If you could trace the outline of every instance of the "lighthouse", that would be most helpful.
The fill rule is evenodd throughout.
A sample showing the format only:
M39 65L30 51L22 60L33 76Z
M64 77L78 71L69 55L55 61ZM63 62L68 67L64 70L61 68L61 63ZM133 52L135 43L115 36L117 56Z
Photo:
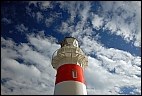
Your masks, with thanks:
M52 58L52 64L53 68L57 70L56 78L55 83L54 95L87 95L86 84L85 85L84 71L85 67L89 66L88 65L88 61L87 56L86 57L84 53L79 47L78 42L75 38L71 37L67 37L60 43L61 47L61 48L55 51Z

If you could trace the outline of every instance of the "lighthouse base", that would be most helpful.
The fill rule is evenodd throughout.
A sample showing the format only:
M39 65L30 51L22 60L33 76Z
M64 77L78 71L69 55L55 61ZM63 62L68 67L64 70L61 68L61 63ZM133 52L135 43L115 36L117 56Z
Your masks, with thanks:
M54 95L87 95L86 86L85 84L77 81L62 81L64 82L57 83L55 86Z

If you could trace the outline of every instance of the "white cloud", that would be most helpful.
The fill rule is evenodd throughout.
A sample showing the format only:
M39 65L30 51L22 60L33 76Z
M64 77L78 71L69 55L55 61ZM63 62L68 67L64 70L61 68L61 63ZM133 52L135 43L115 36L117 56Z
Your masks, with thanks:
M29 5L33 4L35 4L33 5L37 7L39 4L40 9L42 10L46 10L48 8L52 8L53 7L50 3L52 2L50 1L31 1L30 0Z
M93 27L96 29L100 29L100 28L103 24L103 19L97 15L94 15L94 17L92 21Z
M112 59L111 61L108 59L104 59L108 57L104 57L100 59L96 59L91 57L87 58L89 59L88 66L86 69L85 74L85 76L87 84L88 91L90 95L95 94L101 95L110 94L119 94L120 90L121 87L125 86L129 86L133 87L134 86L139 90L140 90L141 82L140 77L135 77L134 74L137 73L138 70L140 72L137 74L141 74L141 70L140 67L137 71L137 68L133 67L131 64L127 64L126 61L120 62L115 62L118 60L114 60ZM116 70L120 72L122 74L116 74L117 72L113 74L112 74L106 69L113 67L114 69L114 66L118 66L119 64L119 67L116 67ZM131 76L127 74L130 72ZM140 94L142 93L138 93L136 94ZM114 62L111 62L112 60ZM125 58L124 56L123 58Z
M74 25L75 19L77 16L81 19L77 25L78 27L79 25L81 30L82 29L84 28L86 23L87 23L87 18L89 17L89 13L91 5L90 2L86 1L82 2L78 1L71 1L67 2L61 1L60 4L60 8L67 10L70 15L70 17L67 21L67 22L69 26ZM74 27L76 26L72 27L73 30ZM65 25L61 26L64 27L64 26ZM77 31L76 29L75 32ZM70 31L72 32L74 31Z
M26 13L30 16L34 18L35 18L36 15L35 14L32 10L33 9L28 6L26 6L25 9L26 9ZM29 2L29 4L30 4L30 3Z
M84 51L86 54L94 54L99 51L103 48L101 44L98 43L100 42L98 42L90 36L85 36L82 38L78 38L80 42L81 41L82 41L82 45L80 46Z
M67 10L70 15L70 19L69 22L73 23L76 16L77 16L79 9L79 8L81 4L81 2L79 1L67 1L69 2L63 1L58 2L60 3L60 8L65 9L63 10Z
M85 1L82 3L80 4L84 7L81 9L80 7L79 14L82 18L81 18L83 22L87 22L86 21L89 16L90 6L91 8L91 3L86 1Z
M21 25L16 25L15 27L18 31L22 32L26 32L28 30L27 26L26 28L24 24L19 24Z
M48 27L50 27L54 21L54 18L52 17L48 18L46 18L45 21L45 25Z
M2 51L1 57L2 61L1 64L2 64L1 68L2 72L1 70L2 79L5 80L6 78L10 78L10 80L5 82L1 85L1 90L2 94L15 94L19 95L22 94L26 95L31 94L53 94L54 90L55 71L52 67L51 64L51 60L52 54L55 50L59 48L59 44L58 46L55 42L56 41L55 38L51 37L43 37L43 35L39 34L35 35L28 35L28 37L29 43L25 43L17 44L13 41L11 40L7 40L2 37L1 38L2 45L1 46L1 53ZM19 60L19 59L23 61L22 62L20 61ZM38 47L41 46L43 47ZM36 51L35 49L36 47Z
M62 22L61 26L63 26L59 28L58 31L64 33L71 32L69 30L70 28L68 24L69 23L63 22Z
M45 9L54 7L51 5L51 1L39 1L40 5L41 4L40 8L45 10Z
M101 28L105 30L110 30L110 33L121 36L125 39L124 40L128 42L133 41L135 46L140 47L141 45L141 6L140 2L130 1L132 2L122 1L117 2L113 1L104 1L100 2L101 8L100 7L101 12L96 13L90 12L91 4L90 2L74 2L76 1L67 2L61 1L60 4L60 8L67 10L70 15L70 18L66 19L68 20L64 22L61 24L61 26L58 31L65 33L65 32L73 34L79 34L83 32L88 26L86 26L88 22L87 19L90 19L93 26L93 28L97 29L98 30ZM76 16L80 18L79 21L75 21ZM75 26L74 23L77 22L77 23Z
M114 34L122 36L126 41L130 42L132 40L134 41L134 45L140 47L141 45L141 3L140 3L141 1L137 2L139 1L129 1L131 2L123 1L118 1L120 2L112 1L104 1L102 2L101 3L102 9L104 21L108 21L107 22L104 28L104 29L107 28ZM109 18L106 16L110 15L111 17Z
M31 1L30 0L29 5L34 4L34 6L37 6L38 1Z
M39 5L41 9L41 10L45 10L48 8L53 8L54 5L51 4L58 3L59 3L60 8L63 9L69 13L69 18L65 21L62 22L60 27L55 30L59 31L65 34L65 32L73 34L72 36L74 36L74 34L79 34L83 32L86 28L88 28L89 23L88 20L91 20L91 22L93 26L92 28L94 28L98 30L101 28L105 30L110 30L110 33L121 36L125 39L124 40L128 42L133 41L135 46L140 47L141 45L141 5L140 1L129 1L131 2L125 1L118 1L120 2L112 1L104 1L100 2L100 12L96 13L91 12L92 4L93 2L83 1L85 2L75 1L71 1L67 2L65 1L53 2L55 3L48 1L32 1L28 3L30 4L34 4L35 6ZM54 15L49 18L46 18L45 23L47 27L51 26L51 25L56 18L58 18L58 16L56 17L55 18ZM31 13L34 17L35 15L35 13ZM77 22L76 19L76 18L79 18ZM31 10L29 9L27 8L27 10ZM75 26L75 22L77 23Z
M43 20L44 17L43 16L41 12L37 12L36 14L36 18L38 22L42 20Z
M2 20L1 21L7 24L11 24L13 22L11 20L6 18L2 18Z
M40 71L34 66L29 66L29 67L24 64L20 64L20 63L13 59L8 58L4 59L6 58L3 58L1 64L2 62L2 68L8 71L10 72L8 73L13 73L11 75L13 76L11 77L12 79L17 78L22 78L20 77L24 78L22 77L27 78L29 78L27 79L32 78L39 77L40 75ZM7 77L8 74L3 73L3 70L2 72L2 78Z
M32 10L33 9L28 6L26 6L26 13L30 16L34 18L35 18L35 20L39 23L40 22L44 22L44 17L43 13L39 11L35 12Z

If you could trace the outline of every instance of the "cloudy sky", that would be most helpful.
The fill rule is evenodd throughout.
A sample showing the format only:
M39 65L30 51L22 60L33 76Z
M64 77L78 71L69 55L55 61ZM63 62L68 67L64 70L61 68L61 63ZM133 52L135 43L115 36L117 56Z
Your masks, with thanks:
M88 57L88 66L85 71L85 76L87 87L87 93L90 95L103 94L141 94L141 1L79 1L51 1L38 1L14 2L3 1L1 4L1 94L34 95L38 94L43 95L52 95L54 91L55 83L55 79L56 71L52 68L51 63L51 59L52 55L56 50L60 48L59 42L63 40L67 36L71 36L77 38L79 42L80 47L85 53Z

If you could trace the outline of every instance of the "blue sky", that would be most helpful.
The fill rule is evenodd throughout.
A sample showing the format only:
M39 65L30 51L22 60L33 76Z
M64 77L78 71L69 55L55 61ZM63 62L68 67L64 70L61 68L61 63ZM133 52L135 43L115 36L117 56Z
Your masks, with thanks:
M1 67L1 90L2 94L53 94L54 90L54 87L56 71L52 68L51 63L51 59L53 52L60 48L59 42L63 40L67 36L71 36L77 38L79 42L81 48L85 53L88 57L89 62L88 67L85 71L85 76L87 84L87 93L91 95L100 94L141 94L141 27L141 1L128 1L130 2L122 1L86 1L82 2L76 1L35 1L17 2L3 1L1 4Z

